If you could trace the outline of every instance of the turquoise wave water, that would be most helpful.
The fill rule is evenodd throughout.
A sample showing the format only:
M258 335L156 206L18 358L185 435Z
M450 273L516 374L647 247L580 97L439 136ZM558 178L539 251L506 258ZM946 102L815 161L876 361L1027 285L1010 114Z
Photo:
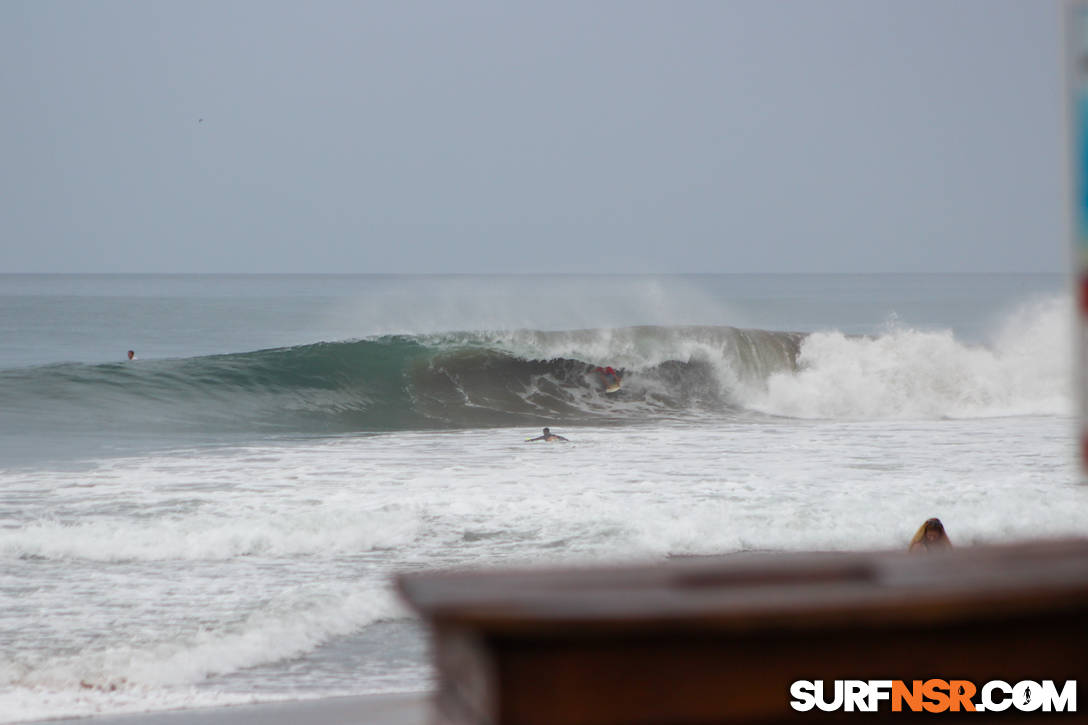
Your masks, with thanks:
M730 403L712 359L683 352L683 342L695 340L730 349L737 362L758 369L791 365L796 353L799 335L718 328L625 328L622 336L639 354L628 353L624 391L619 395L606 396L596 366L609 363L588 355L549 355L546 350L592 349L594 340L613 340L619 331L581 331L574 333L522 332L512 337L471 333L426 337L392 336L200 357L101 364L67 363L0 371L0 431L153 431L333 433L625 420L657 411L666 415L683 409L725 409ZM512 339L533 341L531 345L511 343Z

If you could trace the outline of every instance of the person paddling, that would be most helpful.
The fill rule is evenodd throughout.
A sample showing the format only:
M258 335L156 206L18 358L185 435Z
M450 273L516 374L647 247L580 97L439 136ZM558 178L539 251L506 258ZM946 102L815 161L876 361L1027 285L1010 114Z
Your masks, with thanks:
M543 435L533 438L527 439L527 442L540 441L542 440L546 442L561 441L570 441L566 438L556 434L551 434L549 427L543 427Z

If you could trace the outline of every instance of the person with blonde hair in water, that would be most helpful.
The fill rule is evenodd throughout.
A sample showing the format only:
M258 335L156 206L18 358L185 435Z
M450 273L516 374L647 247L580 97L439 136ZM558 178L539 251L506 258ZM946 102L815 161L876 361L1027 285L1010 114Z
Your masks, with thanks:
M923 523L912 539L908 551L927 553L932 550L949 549L952 545L939 518L930 518Z

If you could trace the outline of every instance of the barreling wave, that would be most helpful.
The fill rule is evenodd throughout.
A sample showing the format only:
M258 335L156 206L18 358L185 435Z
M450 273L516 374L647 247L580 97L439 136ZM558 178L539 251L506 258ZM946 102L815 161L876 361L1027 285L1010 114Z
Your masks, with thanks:
M669 416L692 410L732 410L739 404L730 391L735 382L764 380L770 372L793 368L801 335L720 327L681 328L641 327L623 329L562 332L461 333L430 336L392 336L200 357L93 365L70 363L0 371L1 429L192 431L332 433L605 421L622 422L636 416ZM597 366L624 368L624 389L619 395L605 396Z
M878 336L847 336L833 331L808 334L720 327L643 327L555 332L526 330L497 333L453 333L425 336L389 336L213 356L94 365L70 363L0 371L0 432L25 434L123 431L170 434L179 432L316 434L527 425L640 422L698 414L736 415L743 411L787 417L844 419L972 417L1017 414L1065 414L1070 408L1069 300L1056 299L1029 305L1010 318L989 346L966 345L947 331L923 331L892 325ZM624 371L622 392L606 395L597 366L611 366Z

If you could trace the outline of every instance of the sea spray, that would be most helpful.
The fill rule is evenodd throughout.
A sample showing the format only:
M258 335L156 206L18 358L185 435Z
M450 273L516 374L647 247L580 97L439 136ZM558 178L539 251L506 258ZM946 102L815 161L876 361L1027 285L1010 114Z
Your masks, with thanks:
M848 336L836 331L811 333L801 342L796 370L771 373L764 391L753 391L743 403L756 411L792 417L836 419L907 418L960 418L1039 414L1070 414L1072 360L1068 333L1069 309L1067 300L1055 299L1026 305L1007 320L990 346L962 343L949 330L923 331L892 321L879 336Z

